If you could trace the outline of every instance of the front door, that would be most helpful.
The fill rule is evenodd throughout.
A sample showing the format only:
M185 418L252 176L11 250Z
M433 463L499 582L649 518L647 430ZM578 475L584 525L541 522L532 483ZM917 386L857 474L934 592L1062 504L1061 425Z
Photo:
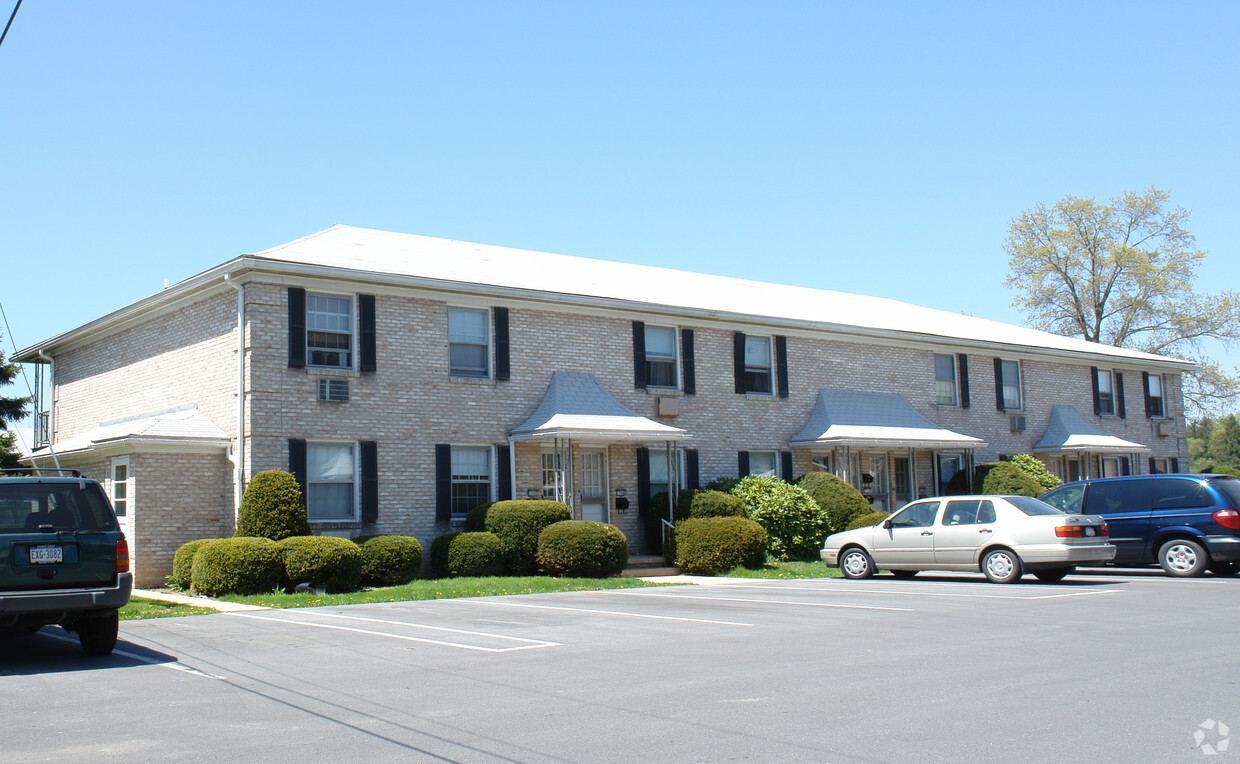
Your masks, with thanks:
M606 462L605 451L600 449L583 449L580 454L581 462L581 505L582 519L600 522L608 522L606 487Z

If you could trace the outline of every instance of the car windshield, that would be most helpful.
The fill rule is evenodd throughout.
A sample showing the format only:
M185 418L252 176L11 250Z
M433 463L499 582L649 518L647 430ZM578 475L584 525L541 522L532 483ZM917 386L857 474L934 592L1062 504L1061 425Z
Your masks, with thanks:
M114 517L100 488L95 483L18 483L0 483L0 533L35 532L46 530L76 530L89 531L112 530L116 525Z
M1021 496L1006 497L1008 502L1023 512L1024 514L1032 516L1045 515L1059 515L1064 513L1052 506L1036 498Z
M1233 507L1240 508L1240 480L1230 475L1224 476L1212 476L1208 478L1210 485L1218 489L1231 503Z

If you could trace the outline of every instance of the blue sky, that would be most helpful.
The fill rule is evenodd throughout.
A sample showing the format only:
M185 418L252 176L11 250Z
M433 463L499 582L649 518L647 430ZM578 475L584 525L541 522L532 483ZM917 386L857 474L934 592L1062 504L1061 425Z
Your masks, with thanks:
M9 320L6 354L52 336L240 254L258 251L337 223L870 294L1020 324L1002 281L1008 267L1002 245L1010 219L1032 205L1072 194L1103 199L1156 185L1193 213L1191 229L1210 256L1199 276L1207 292L1240 284L1236 58L1240 5L1233 3L452 2L193 2L53 3L26 0L0 52L3 162L0 166L0 297Z

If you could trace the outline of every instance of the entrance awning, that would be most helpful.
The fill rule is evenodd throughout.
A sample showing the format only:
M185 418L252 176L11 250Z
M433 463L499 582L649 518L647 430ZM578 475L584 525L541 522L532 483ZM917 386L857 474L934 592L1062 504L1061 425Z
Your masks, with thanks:
M1135 452L1145 452L1150 450L1147 446L1106 434L1081 414L1074 406L1057 404L1052 407L1051 418L1044 436L1033 448L1034 453L1061 453L1078 452L1127 454Z
M51 448L42 448L33 452L26 460L47 458L64 457L101 452L147 450L226 450L230 444L230 436L193 406L155 413L132 418L103 423L94 429L67 439L56 441Z
M806 425L790 442L790 447L803 448L844 446L881 448L970 449L987 446L982 440L945 429L926 419L900 394L838 389L820 389L815 407Z
M642 417L625 406L607 391L595 376L587 373L556 371L539 406L530 417L511 431L510 438L514 441L554 439L568 439L611 443L684 440L690 437L685 430Z

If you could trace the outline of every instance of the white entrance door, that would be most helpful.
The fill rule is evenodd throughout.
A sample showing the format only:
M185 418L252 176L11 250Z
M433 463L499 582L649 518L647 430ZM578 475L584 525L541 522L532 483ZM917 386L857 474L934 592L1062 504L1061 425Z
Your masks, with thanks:
M584 449L580 452L581 464L581 505L582 519L600 522L608 522L606 487L606 462L605 451Z

